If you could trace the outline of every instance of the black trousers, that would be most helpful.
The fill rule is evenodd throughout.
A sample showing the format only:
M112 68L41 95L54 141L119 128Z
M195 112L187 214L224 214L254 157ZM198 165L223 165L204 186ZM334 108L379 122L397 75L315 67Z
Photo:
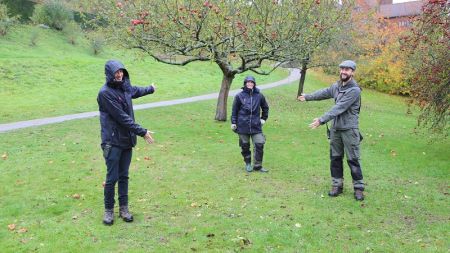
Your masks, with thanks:
M110 209L114 208L115 200L115 186L118 182L118 195L119 205L122 206L128 205L128 191L129 169L131 161L132 155L132 149L123 149L116 147L107 146L103 147L105 162L107 167L107 171L104 190L104 201L105 209Z

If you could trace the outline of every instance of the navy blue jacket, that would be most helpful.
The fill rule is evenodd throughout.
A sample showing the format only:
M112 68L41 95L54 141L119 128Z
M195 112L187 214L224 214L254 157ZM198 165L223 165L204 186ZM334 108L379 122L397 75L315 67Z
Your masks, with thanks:
M112 60L105 63L105 70L106 82L101 88L98 94L97 101L99 106L101 130L102 147L106 144L123 148L133 148L136 144L136 135L144 136L148 130L135 123L132 99L150 94L154 92L153 86L145 87L141 87L131 86L129 75L123 64L118 61ZM123 83L114 82L114 73L121 68L124 72Z
M237 125L236 132L240 134L253 134L262 133L262 129L260 119L267 120L269 111L269 107L264 96L259 89L255 87L251 90L244 86L243 90L235 96L232 109L231 122Z

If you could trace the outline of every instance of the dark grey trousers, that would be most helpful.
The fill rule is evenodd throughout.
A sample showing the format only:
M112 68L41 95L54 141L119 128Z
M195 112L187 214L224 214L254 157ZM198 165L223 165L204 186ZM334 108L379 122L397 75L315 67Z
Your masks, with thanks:
M354 189L359 189L364 190L364 185L362 171L360 163L360 133L358 129L340 130L336 130L332 128L330 131L330 168L332 180L332 185L334 186L343 187L343 158L345 153L347 159L347 163L350 168L353 181L353 185Z
M260 133L256 134L239 134L239 145L241 148L241 153L244 159L245 164L246 163L251 163L250 138L252 142L254 147L253 149L254 155L254 169L257 170L261 168L262 166L263 157L264 151L265 137L263 133Z

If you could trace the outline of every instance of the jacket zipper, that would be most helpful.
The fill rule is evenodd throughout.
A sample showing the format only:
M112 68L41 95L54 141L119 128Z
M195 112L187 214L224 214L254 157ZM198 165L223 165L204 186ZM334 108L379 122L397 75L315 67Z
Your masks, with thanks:
M250 123L249 127L250 131L250 134L252 134L252 119L253 105L253 101L252 103L253 99L252 100L253 96L253 88L250 92L250 111L251 109L250 116Z

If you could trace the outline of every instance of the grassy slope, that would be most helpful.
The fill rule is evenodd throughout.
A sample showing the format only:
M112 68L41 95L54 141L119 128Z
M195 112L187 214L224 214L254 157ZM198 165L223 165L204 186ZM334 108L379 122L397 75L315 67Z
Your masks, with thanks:
M135 216L135 223L127 224L119 220L113 227L105 227L101 222L103 208L101 183L104 179L105 169L99 146L99 128L98 119L81 120L1 134L0 152L8 155L7 159L0 161L0 239L0 248L5 252L31 251L46 252L205 252L265 252L447 252L449 247L449 207L448 190L450 146L448 142L429 144L429 139L411 134L415 123L414 115L407 115L402 99L366 90L363 94L361 129L365 137L362 147L362 162L365 179L367 183L366 200L361 203L353 200L349 169L345 168L346 185L343 196L332 198L325 196L329 187L328 146L324 129L308 130L307 124L331 105L332 101L313 102L302 104L295 101L296 87L291 85L264 92L271 106L270 116L265 131L268 141L266 145L265 165L271 172L267 174L245 174L237 143L237 136L229 130L229 123L213 122L215 100L135 112L138 121L156 131L154 145L145 145L141 139L135 151L130 176L130 204ZM326 85L309 75L306 86L308 92ZM8 231L7 224L17 224L16 231ZM74 199L72 194L81 194L81 199ZM19 232L19 228L26 228L27 232Z
M144 86L153 82L158 86L157 96L148 96L136 101L136 104L165 100L209 93L218 92L222 77L221 72L214 63L195 63L182 67L161 64L151 60L142 60L132 51L120 52L106 48L104 53L96 56L90 53L90 49L86 41L80 39L80 44L74 46L66 42L64 35L50 30L39 29L39 38L36 46L30 46L31 27L23 26L13 31L5 37L0 37L0 59L2 82L0 89L0 123L4 123L46 117L97 110L96 96L100 87L104 82L104 63L111 58L120 59L126 66L131 76L132 84ZM275 80L279 80L286 76L288 72L280 70L269 76L258 76L257 81L262 84ZM244 75L250 74L245 73L236 77L232 89L239 88Z

